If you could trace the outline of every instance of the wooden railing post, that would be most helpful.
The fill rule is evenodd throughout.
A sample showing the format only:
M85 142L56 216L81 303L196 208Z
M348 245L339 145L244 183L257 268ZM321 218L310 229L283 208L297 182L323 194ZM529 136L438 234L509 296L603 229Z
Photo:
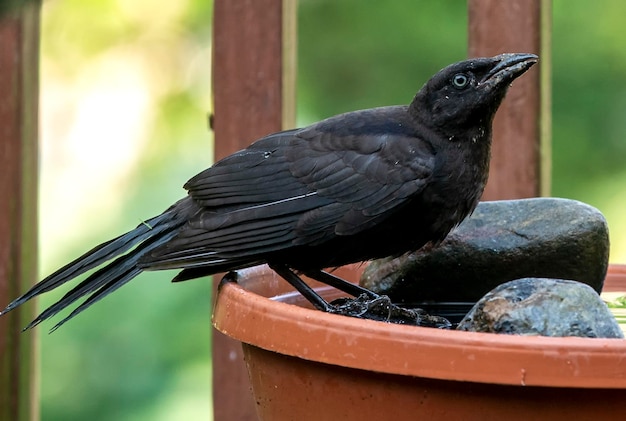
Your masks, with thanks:
M37 276L37 170L39 27L40 1L30 1L22 7L17 6L0 16L0 250L0 303L2 307L33 284ZM29 304L14 311L0 320L0 420L39 420L35 367L35 335L21 335L21 329L33 318L34 304Z
M213 43L213 86L214 108L212 123L215 136L215 160L248 146L256 138L294 125L295 81L295 0L214 0ZM251 395L248 377L243 361L241 344L213 330L213 376L214 420L257 420L255 406ZM219 282L220 276L214 276L215 283Z
M537 54L540 58L538 65L522 78L515 81L495 117L490 175L482 200L509 199L548 195L550 188L550 141L551 125L550 102L550 54L551 0L469 0L469 57L490 56L506 52L524 52Z

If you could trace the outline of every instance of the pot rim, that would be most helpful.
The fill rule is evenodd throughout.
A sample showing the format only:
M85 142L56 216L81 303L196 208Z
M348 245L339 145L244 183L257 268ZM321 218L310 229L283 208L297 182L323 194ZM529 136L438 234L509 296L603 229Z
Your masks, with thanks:
M237 340L268 350L313 361L372 371L437 379L528 386L607 388L626 388L626 339L594 339L570 337L560 338L532 336L519 336L445 330L394 324L330 314L282 302L293 298L293 293L284 294L286 283L265 266L239 271L241 285L234 282L222 282L218 290L213 316L213 324L217 330Z

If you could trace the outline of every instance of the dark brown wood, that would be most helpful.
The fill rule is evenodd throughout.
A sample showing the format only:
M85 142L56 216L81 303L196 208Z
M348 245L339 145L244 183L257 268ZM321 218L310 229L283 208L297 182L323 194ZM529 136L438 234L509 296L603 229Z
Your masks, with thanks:
M509 199L549 195L549 143L549 78L543 76L549 71L549 38L550 0L469 0L469 57L490 56L507 52L521 52L534 53L540 56L540 62L512 86L494 121L494 129L490 177L482 200Z
M262 136L282 129L284 125L293 126L293 120L294 74L295 1L291 0L214 0L213 46L213 85L214 107L212 122L215 135L215 160L219 159L247 146L254 140ZM241 344L213 330L213 376L214 420L257 420L256 412L243 359ZM215 276L215 284L219 282L220 276Z
M213 125L215 136L215 160L219 159L250 144L253 140L282 128L282 0L250 0L230 1L216 0L214 6L213 71L213 88L214 102Z
M37 272L37 144L38 122L38 66L39 44L39 2L31 1L23 8L14 10L0 18L0 166L2 174L0 178L0 306L4 307L10 299L25 291L36 280ZM38 419L38 403L36 397L36 380L34 359L35 335L22 335L20 331L34 315L34 304L28 304L0 319L0 420L23 420Z

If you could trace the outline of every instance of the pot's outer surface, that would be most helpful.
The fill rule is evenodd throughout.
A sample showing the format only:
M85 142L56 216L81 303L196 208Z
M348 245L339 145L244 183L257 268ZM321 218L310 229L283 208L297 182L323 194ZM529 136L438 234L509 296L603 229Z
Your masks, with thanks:
M413 419L498 419L585 419L622 412L626 393L626 341L617 339L560 338L516 336L440 330L399 325L328 314L289 303L302 303L298 295L289 292L285 282L266 269L244 271L238 283L221 284L214 312L214 325L220 331L246 344L244 350L259 414L263 420L299 419L391 419L409 416ZM607 287L625 281L626 272L618 268L607 275ZM321 288L322 294L332 299L333 290Z

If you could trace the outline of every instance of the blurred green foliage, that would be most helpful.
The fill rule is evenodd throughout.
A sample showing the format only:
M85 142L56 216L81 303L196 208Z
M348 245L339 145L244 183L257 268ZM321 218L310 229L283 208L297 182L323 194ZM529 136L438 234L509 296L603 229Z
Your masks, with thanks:
M428 78L445 65L465 57L467 40L466 34L467 23L465 2L438 2L423 0L386 2L384 6L355 0L302 0L300 4L298 66L298 102L300 114L312 113L312 120L347 111L384 105L408 103L415 93Z
M59 225L75 235L42 237L42 274L46 274L91 246L129 228L159 212L185 193L180 186L190 177L210 164L212 138L205 125L209 108L211 1L189 0L156 3L146 0L48 0L44 5L42 37L42 90L46 96L47 81L61 80L69 87L105 59L118 61L131 56L149 84L150 118L141 123L147 139L125 180L101 195L97 213L78 220L51 219L48 210L65 206L52 199L41 201L42 227ZM173 273L148 273L138 278L49 337L41 327L42 420L142 420L205 419L211 410L210 371L210 282L206 279L173 286L168 281ZM443 66L466 57L467 10L464 1L395 0L387 3L352 0L299 0L298 119L302 125L343 111L408 102L430 75ZM626 261L625 226L622 216L626 203L626 138L626 88L621 79L626 72L626 41L621 32L626 20L626 3L620 0L554 0L553 66L553 195L584 200L607 214L612 232L614 260ZM64 160L43 162L43 177L51 177L64 166ZM67 188L77 195L94 188L76 179ZM58 294L41 299L40 306L49 305ZM115 125L104 112L101 125Z
M44 4L42 26L42 112L56 116L59 110L46 108L50 95L74 95L79 101L68 120L79 119L93 84L126 82L123 76L107 74L111 67L117 72L120 67L130 73L139 73L139 81L145 80L150 104L140 125L146 139L130 170L121 169L113 159L109 165L110 175L126 171L125 178L100 193L99 204L88 216L74 220L60 220L54 209L68 206L42 192L41 215L42 233L50 225L63 224L65 230L81 234L42 238L42 276L96 244L132 227L164 209L184 194L181 186L188 178L210 164L212 139L205 121L210 105L210 56L212 3L204 1L181 1L156 4L146 0L95 0L87 2L72 0L51 0ZM169 282L174 272L145 274L52 335L41 329L42 420L205 420L212 409L211 390L210 333L211 290L209 278L174 286ZM62 154L66 146L62 136L49 149L43 148L42 189L71 166L71 154ZM84 183L95 178L87 165L83 178L75 177L67 188L77 195L87 197L90 190L103 187ZM110 118L118 115L115 110L103 108L100 117L91 129L94 134L120 123ZM60 293L40 299L40 306L49 305ZM87 145L94 141L87 131L80 143ZM69 92L76 85L78 93ZM113 147L125 146L110 142Z

